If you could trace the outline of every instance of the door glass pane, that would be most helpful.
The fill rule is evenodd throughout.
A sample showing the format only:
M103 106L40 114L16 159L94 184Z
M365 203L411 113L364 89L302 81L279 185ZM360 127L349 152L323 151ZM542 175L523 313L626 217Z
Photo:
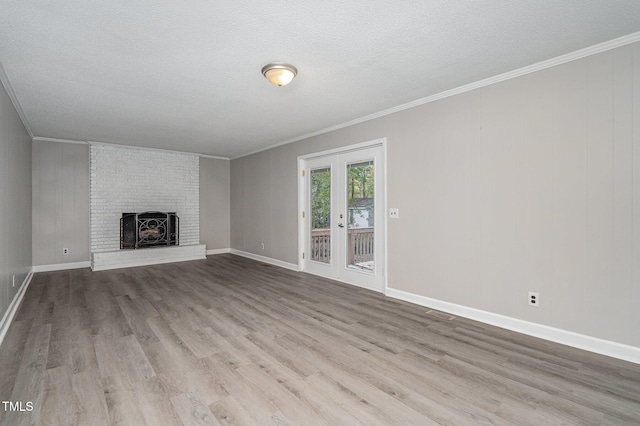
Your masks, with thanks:
M347 267L369 272L374 272L374 195L375 191L374 182L374 166L373 161L361 161L347 165L347 225L348 230L347 241Z
M311 202L310 211L311 232L310 245L310 260L329 263L331 259L331 232L330 228L331 216L331 168L318 168L310 171L310 198Z

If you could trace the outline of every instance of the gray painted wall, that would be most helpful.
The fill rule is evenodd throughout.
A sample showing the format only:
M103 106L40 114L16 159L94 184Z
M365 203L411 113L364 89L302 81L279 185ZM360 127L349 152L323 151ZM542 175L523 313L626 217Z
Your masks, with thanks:
M0 233L2 240L0 251L0 320L4 315L7 309L31 269L32 261L31 238L32 231L31 224L31 139L7 94L4 87L0 84ZM12 279L15 274L15 288L12 284Z
M90 203L89 146L86 145L33 140L33 265L44 265L90 261L89 238ZM62 248L69 248L69 255L63 255Z
M90 162L88 145L34 140L33 148L33 265L49 265L89 261L90 257ZM207 249L230 248L230 162L226 160L200 158L200 241L207 245ZM62 247L69 248L69 255L62 255Z
M201 157L199 166L200 174L200 242L207 245L207 250L230 248L230 162L225 160Z
M640 347L640 236L640 42L311 138L231 161L231 247L297 264L297 156L384 137L388 141L387 174L388 206L400 208L400 219L388 222L388 287L414 294L613 341ZM539 291L542 304L537 309L527 306L527 291Z

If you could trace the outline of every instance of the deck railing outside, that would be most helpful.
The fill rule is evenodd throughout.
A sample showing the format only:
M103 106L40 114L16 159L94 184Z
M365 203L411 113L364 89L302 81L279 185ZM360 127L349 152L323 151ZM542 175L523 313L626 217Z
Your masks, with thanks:
M327 263L329 263L331 258L330 248L331 246L331 229L314 229L311 233L311 254L310 259L316 261Z
M348 254L348 265L358 265L362 263L369 262L374 260L374 227L369 227L367 228L353 228L348 230L349 235Z
M374 227L368 227L366 228L352 228L348 230L348 265L356 265L366 262L370 262L374 260ZM331 259L330 246L331 248L331 233L330 229L316 229L311 231L311 260L329 263Z

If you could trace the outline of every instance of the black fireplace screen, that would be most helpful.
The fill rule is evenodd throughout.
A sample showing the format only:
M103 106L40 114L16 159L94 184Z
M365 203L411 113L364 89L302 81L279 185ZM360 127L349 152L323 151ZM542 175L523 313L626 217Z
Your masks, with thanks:
M120 245L121 249L133 249L149 247L178 245L179 223L179 219L175 212L145 212L143 213L123 213L120 222Z

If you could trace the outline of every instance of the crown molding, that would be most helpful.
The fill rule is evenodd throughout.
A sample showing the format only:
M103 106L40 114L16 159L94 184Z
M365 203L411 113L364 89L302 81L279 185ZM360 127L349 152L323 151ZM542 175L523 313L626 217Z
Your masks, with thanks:
M73 144L88 145L101 145L112 146L122 148L143 150L156 151L170 153L199 156L199 157L223 160L231 160L227 157L216 156L198 153L182 151L168 150L156 148L143 147L132 145L127 145L93 141L85 141L65 139L44 137L37 136L32 138L35 141L49 142Z
M116 148L138 150L151 151L167 153L173 154L177 154L195 156L199 156L199 154L188 152L179 151L156 148L144 147L137 146L103 142L91 141L87 141L88 145L93 145L108 146Z
M144 147L132 145L126 145L122 144L112 143L93 141L86 141L90 145L97 145L110 146L119 148L152 151L175 154L188 155L200 157L216 159L225 160L231 160L227 157L216 156L193 152L172 150L157 148Z
M204 154L196 154L198 155L202 158L205 158L223 160L230 161L230 158L228 157L217 156Z
M530 65L452 89L428 96L346 122L294 137L275 144L230 158L233 160L268 150L330 132L348 127L415 107L501 82L553 67L640 41L640 31L631 34L553 58Z
M8 95L13 105L25 128L31 138L33 139L34 134L21 105L16 96L12 86L8 77L1 62L0 63L0 82L4 88Z
M55 138L41 137L37 136L32 138L33 141L50 142L60 143L75 144L87 145L88 143L89 142L76 140L62 139Z

